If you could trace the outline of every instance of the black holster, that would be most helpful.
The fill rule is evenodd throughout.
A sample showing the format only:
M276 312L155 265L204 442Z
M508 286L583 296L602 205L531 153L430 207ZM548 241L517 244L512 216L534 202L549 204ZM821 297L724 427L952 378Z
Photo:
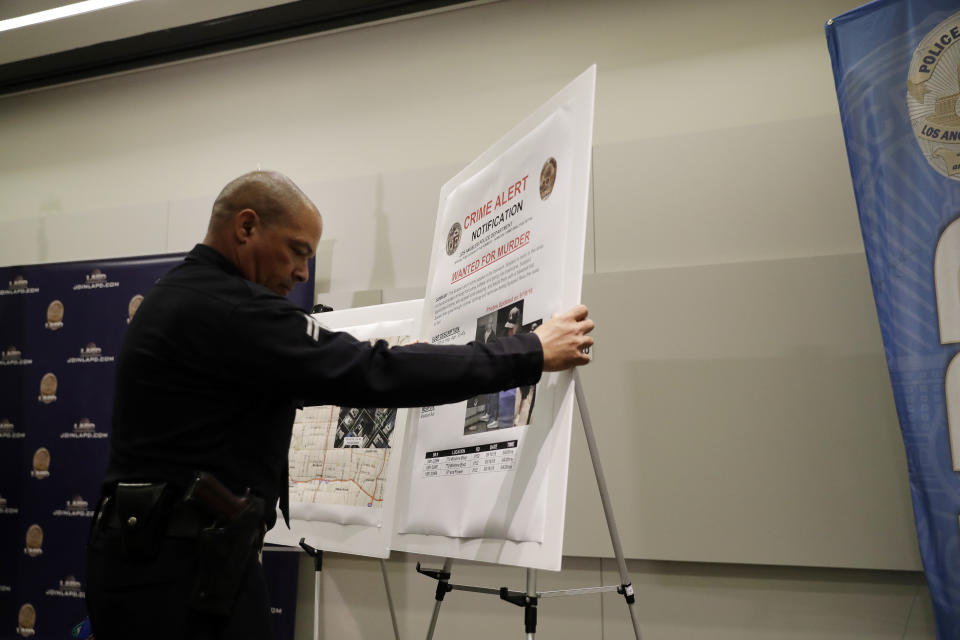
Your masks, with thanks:
M190 597L190 607L197 611L217 615L225 615L231 611L246 571L251 565L252 554L257 553L264 533L263 520L263 500L249 495L249 504L239 513L221 525L203 529L197 538L198 563L196 579Z

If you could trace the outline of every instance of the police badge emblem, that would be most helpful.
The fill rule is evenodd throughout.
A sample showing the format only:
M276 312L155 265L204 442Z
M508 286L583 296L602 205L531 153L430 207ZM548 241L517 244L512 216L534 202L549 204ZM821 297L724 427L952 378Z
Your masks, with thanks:
M448 256L453 254L459 246L462 235L462 228L459 222L455 222L449 230L446 243L446 252Z
M25 638L31 637L35 635L36 611L32 604L26 603L20 609L18 615L18 621L17 634Z
M132 321L144 298L144 296L139 294L135 294L130 300L128 304L128 317L127 322L128 324Z
M956 12L924 36L914 52L908 71L906 99L914 135L923 154L932 168L942 175L955 180L960 180L960 44L960 12Z
M54 300L47 306L46 316L47 320L44 327L53 331L63 327L64 307L63 303L58 300Z
M541 200L546 200L552 193L556 179L557 169L557 162L552 156L545 161L541 171L539 191Z
M40 526L36 524L32 524L27 530L25 538L25 545L24 553L31 557L36 557L42 554L43 532Z
M44 447L37 449L32 459L33 468L30 475L38 479L43 479L49 477L50 473L49 470L51 458L49 450Z
M56 401L56 394L58 386L58 381L56 375L52 373L47 373L41 378L40 387L40 394L38 398L39 401L45 404L49 404Z

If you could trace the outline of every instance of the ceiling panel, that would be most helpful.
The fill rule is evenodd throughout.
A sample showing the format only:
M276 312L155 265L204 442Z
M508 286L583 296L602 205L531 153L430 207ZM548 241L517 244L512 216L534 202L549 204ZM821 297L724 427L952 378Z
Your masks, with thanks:
M287 3L290 0L207 0L201 3L194 0L142 0L123 5L6 32L0 35L0 64L31 58L152 32L214 19ZM0 2L0 17L8 18L68 4L70 0L16 0L12 2ZM18 11L12 11L7 4L17 5Z
M111 8L1 33L0 38L0 95L12 93L250 46L461 4L474 4L460 0L302 0L295 2L276 0L142 0ZM26 6L48 8L54 0L13 0L0 6L17 5L21 15Z

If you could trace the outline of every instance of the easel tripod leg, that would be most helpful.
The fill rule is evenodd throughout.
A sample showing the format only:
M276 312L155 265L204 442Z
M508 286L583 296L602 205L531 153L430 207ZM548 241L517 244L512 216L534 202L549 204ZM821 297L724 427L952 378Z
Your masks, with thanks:
M380 566L384 582L390 615L395 637L395 640L400 640L398 625L393 601L391 592L385 560L380 559Z
M446 557L443 567L442 572L439 577L435 595L435 603L431 620L427 636L427 640L432 640L438 619L441 605L445 595L450 590L449 585L450 575L452 567L452 559Z
M299 542L300 547L313 559L314 563L315 586L314 611L314 640L319 640L320 634L320 600L321 578L323 555L323 550L314 548L305 543L305 538L302 537Z
M633 587L629 578L622 546L615 520L607 486L603 472L595 436L586 401L581 378L578 370L574 369L573 373L576 398L582 421L589 451L596 477L602 504L620 576L621 587L618 591L623 595L628 605L636 639L641 640L641 636L638 619L634 609L635 600Z
M525 628L527 640L534 640L536 631L537 619L537 605L538 601L537 586L537 574L535 569L528 568L526 572L527 584L526 592L527 598L525 609Z

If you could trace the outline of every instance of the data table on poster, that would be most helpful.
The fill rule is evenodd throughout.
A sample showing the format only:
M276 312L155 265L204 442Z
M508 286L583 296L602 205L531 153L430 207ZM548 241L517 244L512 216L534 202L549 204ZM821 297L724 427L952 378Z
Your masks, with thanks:
M511 471L514 466L517 443L516 439L502 442L464 448L430 451L426 452L426 460L424 466L424 477L463 475L482 473Z

